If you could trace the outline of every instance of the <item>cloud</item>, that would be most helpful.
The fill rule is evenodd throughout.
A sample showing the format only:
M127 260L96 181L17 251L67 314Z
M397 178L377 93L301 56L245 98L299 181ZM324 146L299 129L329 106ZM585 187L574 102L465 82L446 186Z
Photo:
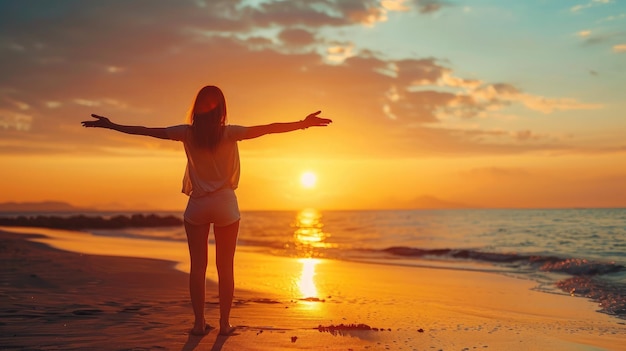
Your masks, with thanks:
M600 22L609 22L617 20L621 20L626 18L626 13L624 13L617 15L613 15L606 17L599 21Z
M182 42L185 52L166 56L154 61L142 61L141 65L127 63L128 69L112 78L109 73L86 65L77 71L74 65L61 65L53 74L45 69L32 71L21 76L25 82L39 79L41 83L31 87L15 83L20 92L16 99L32 106L31 122L44 126L45 120L52 116L63 124L78 124L76 116L85 116L94 111L113 116L135 116L143 124L148 117L153 125L172 124L172 116L182 116L196 88L208 81L228 83L223 85L229 97L240 100L244 97L250 106L268 106L269 115L281 114L281 110L271 106L287 98L294 105L316 102L319 106L336 106L338 101L351 106L351 112L359 119L343 121L347 125L366 123L384 133L394 133L408 123L415 124L425 133L425 140L431 140L430 146L424 150L456 150L463 149L467 152L490 152L502 147L500 142L486 145L497 138L508 138L512 141L538 140L538 134L523 132L458 132L454 130L431 130L432 124L438 124L445 115L463 118L476 118L512 103L521 103L531 108L547 113L557 109L578 108L582 105L573 100L547 99L524 93L511 84L500 83L490 84L480 80L457 77L452 70L433 58L394 60L380 58L369 52L351 52L351 56L333 65L324 64L323 57L313 52L298 54L281 52L268 47L251 51L248 39L238 39L234 37L208 37L200 41ZM89 142L82 136L74 135L66 141L77 143ZM47 130L39 129L39 133L46 133L48 138L54 137L55 129L46 125ZM103 134L93 138L102 138L104 142L112 137ZM335 55L345 55L350 50L338 50ZM48 84L48 79L55 82L63 82L62 86ZM249 115L255 112L243 110L239 114ZM118 61L128 59L121 52ZM401 124L387 125L390 119ZM308 42L291 39L295 44ZM141 92L151 86L149 94ZM15 104L9 109L19 112ZM161 100L168 95L167 101L154 101Z
M466 129L442 124L447 119L475 120L498 117L507 106L515 105L542 113L600 107L571 99L536 96L510 83L493 83L478 79L461 77L444 61L433 57L392 59L375 52L356 49L353 43L324 36L312 28L362 25L361 21L344 15L367 12L368 8L386 6L385 11L416 10L447 6L443 1L400 1L396 2L358 1L315 2L296 0L266 3L256 8L239 8L233 1L205 1L201 7L189 2L177 3L154 1L150 14L121 0L96 11L87 5L68 8L68 2L56 10L39 7L37 11L50 12L50 17L41 25L37 24L35 11L22 8L16 13L0 15L13 24L0 21L0 28L12 28L0 33L0 43L17 43L22 50L13 50L9 44L1 48L4 61L0 69L0 90L12 99L0 99L0 139L18 130L42 141L58 140L60 134L68 148L96 143L132 145L136 142L102 133L85 134L77 123L94 111L125 122L161 126L181 122L194 94L200 86L210 83L222 86L233 105L232 120L242 124L267 122L266 116L285 116L309 107L325 106L348 116L342 122L353 139L336 147L346 152L362 153L363 147L371 147L371 131L379 132L381 142L397 145L407 153L422 152L518 152L559 146L539 143L550 139L539 132L520 127L521 131ZM318 44L323 50L308 49ZM72 13L72 21L65 20L68 13ZM264 114L256 113L262 105ZM18 137L12 147L19 147ZM164 143L158 147L174 148ZM503 145L505 140L516 145Z
M599 109L603 106L598 104L583 103L571 98L549 98L527 93L508 83L489 83L475 79L465 79L455 76L449 68L443 66L433 59L423 59L419 60L403 60L394 63L397 68L397 80L404 89L395 88L394 100L388 102L391 107L389 112L399 116L414 116L425 122L431 122L450 116L462 118L473 118L493 111L497 111L514 103L518 103L531 110L547 114L557 111L574 110Z
M400 11L404 12L409 11L413 8L417 9L419 13L426 14L435 12L439 11L443 7L448 5L446 1L434 0L381 0L380 4L382 8L388 11Z
M0 108L0 128L5 129L13 129L19 131L30 131L33 119L31 115L10 110Z
M613 46L613 51L617 53L621 53L626 52L626 43L624 44L618 44Z
M558 138L552 135L534 132L528 129L515 131L509 131L501 129L482 129L478 126L469 126L465 128L454 127L452 124L453 128L448 130L452 131L456 130L459 134L466 138L475 142L479 142L485 145L491 144L493 145L504 144L502 143L523 146L540 146L540 148L559 148L558 143Z
M576 35L582 38L585 38L590 36L591 35L591 31L589 30L583 30L578 32L577 31Z
M406 5L405 4L405 0L381 0L380 3L381 7L389 11L407 11L411 9Z
M517 140L524 141L534 139L539 139L540 137L529 130L524 130L522 131L512 132L513 138L514 136Z
M346 59L355 55L354 48L354 44L350 43L331 42L326 50L326 55L325 59L329 62L334 63L343 63Z
M124 1L110 1L103 7L80 6L70 2L58 2L54 4L38 3L34 6L14 6L4 2L0 17L0 50L16 55L20 53L29 55L29 61L34 61L51 66L72 60L94 59L105 69L115 73L130 66L125 59L122 63L116 60L116 52L123 51L133 58L161 56L183 50L184 42L214 36L243 35L250 37L260 29L272 30L278 27L286 45L293 45L294 41L310 40L302 30L315 30L326 26L335 27L351 26L355 24L372 24L384 20L387 12L400 10L404 8L387 1L384 8L377 0L362 1L312 2L303 0L266 2L256 7L243 7L236 1L219 0L194 3L188 2L143 1L150 11L138 11L142 6L142 1L134 2L132 8ZM67 21L65 17L70 14L73 20Z
M355 22L357 22L367 26L372 26L379 22L384 22L388 19L387 15L388 11L384 8L380 7L370 7L365 9L357 11L351 12L348 14L348 18L349 18Z
M303 29L296 28L294 29L286 29L280 32L278 38L284 43L289 46L306 46L314 43L315 39L314 35L310 32Z
M571 149L571 147L542 136L532 140L524 141L515 138L515 133L504 130L491 130L476 128L472 129L442 128L435 124L428 127L422 127L416 126L399 131L395 135L395 140L389 142L391 147L395 147L399 150L406 150L406 144L413 145L408 154L412 156L453 155L511 155L536 152L563 152Z
M525 169L521 168L492 167L484 167L482 168L476 168L461 172L460 175L465 178L469 177L488 178L494 179L511 178L525 178L533 175Z
M487 110L497 110L512 103L519 103L531 110L540 112L547 114L557 111L572 110L579 110L598 109L603 107L599 104L582 103L572 98L550 98L531 94L523 92L511 84L505 83L490 84L484 83L478 86L470 86L471 88L466 90L466 94L458 96L469 98L467 104L473 104Z
M584 39L584 45L595 45L604 43L615 38L622 38L626 32L622 31L618 31L620 32L615 32L595 34L589 33L589 35L583 36L579 36Z
M434 0L414 0L415 5L418 8L419 12L424 14L431 13L438 11L448 4L448 3L444 1Z
M570 8L570 11L576 13L589 8L613 3L613 0L592 0L587 3L583 4L579 4L574 6Z
M530 109L547 114L551 113L554 111L581 110L601 109L604 106L600 104L582 103L572 98L547 98L523 93L519 93L513 100L519 101Z
M389 12L405 12L414 9L423 14L435 12L441 9L445 3L437 0L381 0L351 0L314 2L305 0L291 0L289 1L276 1L263 3L256 7L248 9L242 19L248 19L257 26L266 27L278 24L285 26L303 25L313 28L325 26L346 26L357 24L372 26L377 23L387 21Z

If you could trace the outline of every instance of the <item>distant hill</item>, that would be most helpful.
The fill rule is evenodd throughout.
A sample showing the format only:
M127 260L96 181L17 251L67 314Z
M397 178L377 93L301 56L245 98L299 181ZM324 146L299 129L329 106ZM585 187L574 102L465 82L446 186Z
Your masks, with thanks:
M57 201L45 201L41 202L12 202L0 203L0 212L55 212L78 211L85 211L91 209L82 208L74 206L68 203Z

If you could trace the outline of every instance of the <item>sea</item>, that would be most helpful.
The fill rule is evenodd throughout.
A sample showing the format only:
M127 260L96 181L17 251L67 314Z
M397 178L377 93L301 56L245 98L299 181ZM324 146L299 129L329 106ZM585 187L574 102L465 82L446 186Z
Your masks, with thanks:
M310 257L365 262L394 266L434 267L444 269L484 271L527 279L536 282L535 289L546 293L580 296L595 301L599 311L626 320L626 209L472 209L438 210L382 210L326 211L309 208L298 211L243 211L238 242L239 246L273 255L296 257ZM87 231L95 235L185 242L186 238L183 226L170 227L117 229L113 230L93 229ZM92 212L84 215L107 217L135 214L139 212ZM143 214L172 215L182 218L182 212L143 212ZM48 213L44 215L72 216L78 214L65 212L61 214ZM30 213L11 214L5 213L0 216L39 215Z

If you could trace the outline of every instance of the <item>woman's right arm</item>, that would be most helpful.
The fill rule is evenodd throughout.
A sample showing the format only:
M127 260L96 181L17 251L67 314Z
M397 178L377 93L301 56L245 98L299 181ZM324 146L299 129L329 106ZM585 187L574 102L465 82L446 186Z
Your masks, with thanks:
M97 120L85 121L81 122L84 127L88 127L103 128L109 129L128 134L148 136L163 139L170 139L167 133L166 128L155 128L140 126L133 126L121 125L111 122L108 118L94 114L90 115Z

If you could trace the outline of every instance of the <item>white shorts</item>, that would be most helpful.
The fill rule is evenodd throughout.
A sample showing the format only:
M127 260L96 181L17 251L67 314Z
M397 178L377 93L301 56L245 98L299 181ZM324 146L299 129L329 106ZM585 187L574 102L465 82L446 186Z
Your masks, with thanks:
M234 223L240 219L240 213L236 196L234 190L229 188L224 188L200 197L196 197L190 196L188 202L184 215L184 220L193 225L205 225L213 223L217 227L227 226Z

